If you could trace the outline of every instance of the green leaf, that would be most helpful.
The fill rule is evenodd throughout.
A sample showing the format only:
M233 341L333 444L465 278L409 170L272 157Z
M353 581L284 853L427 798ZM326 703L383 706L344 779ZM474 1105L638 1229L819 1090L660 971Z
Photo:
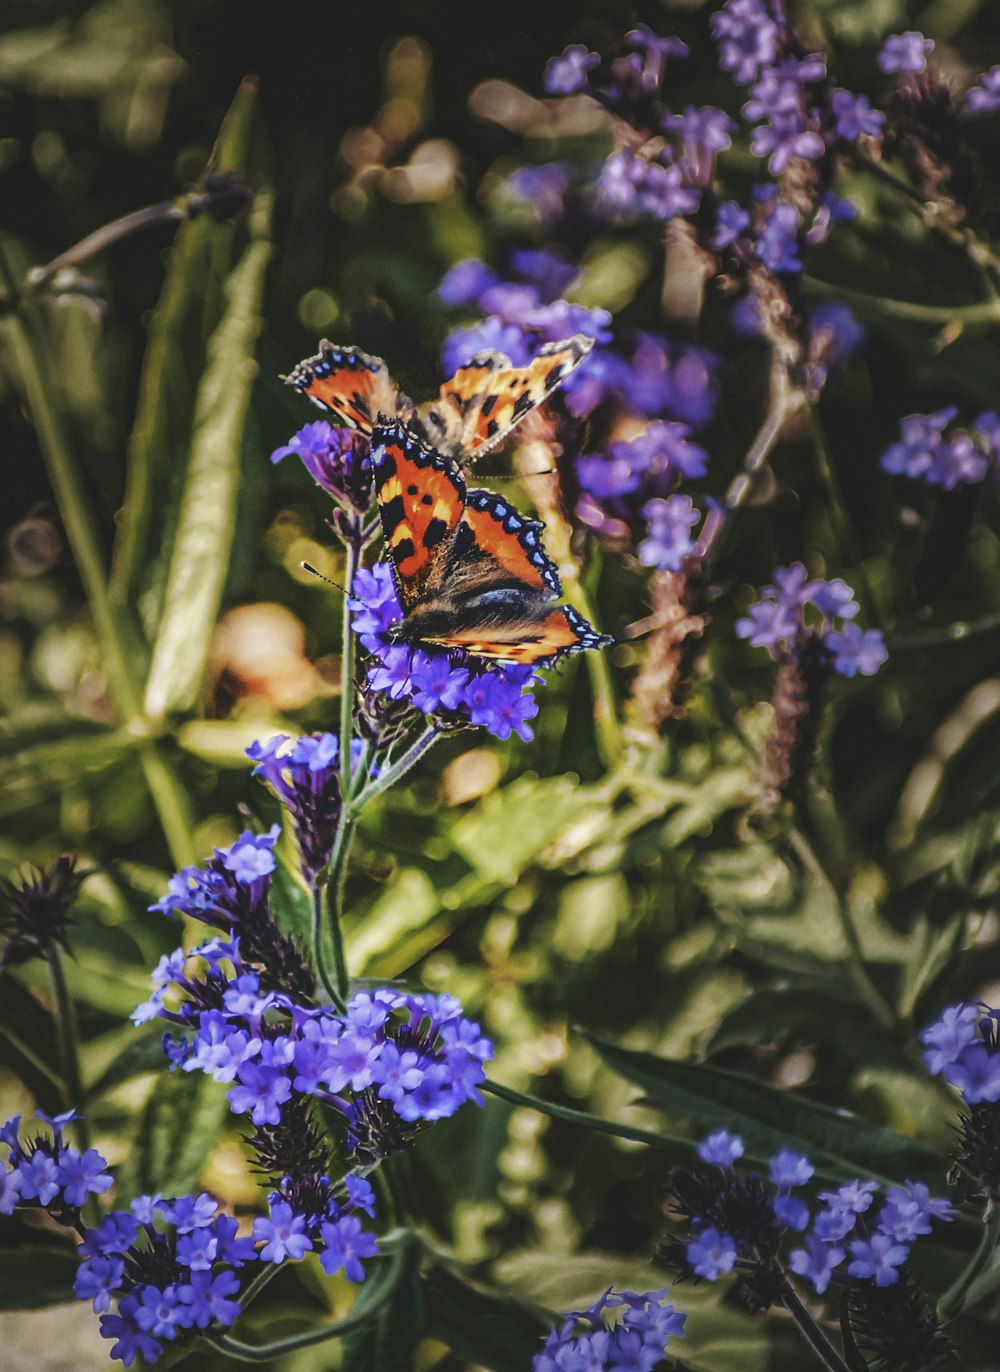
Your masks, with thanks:
M260 309L266 268L271 254L269 232L272 198L260 193L250 214L251 242L225 284L226 309L208 345L208 362L198 390L191 448L176 534L170 554L163 613L158 629L144 699L145 712L154 720L192 705L198 694L225 584L235 524L242 439L255 369L253 350L261 322Z
M165 1068L166 1062L163 1051L160 1032L137 1034L132 1036L125 1047L113 1060L87 1092L88 1098L94 1098L140 1075Z
M472 810L455 823L450 834L452 846L479 876L509 885L572 823L590 812L605 818L606 804L570 777L560 776L542 780L527 776L485 798Z
M752 1153L761 1158L783 1147L798 1147L832 1171L898 1182L910 1177L925 1181L934 1188L944 1187L945 1167L939 1155L921 1143L855 1115L767 1085L736 1073L704 1065L669 1061L645 1052L629 1051L586 1031L584 1035L611 1069L643 1088L650 1099L672 1116L686 1120L701 1131L723 1126L741 1133Z
M29 1089L38 1105L49 1113L62 1109L64 1104L58 1077L53 1065L59 1062L58 1039L53 1015L18 981L8 974L0 977L0 1065L15 1075Z
M71 1249L46 1244L45 1246L29 1246L0 1250L0 1310L15 1310L34 1309L63 1303L73 1299L73 1284L78 1268L77 1258Z
M708 1044L706 1057L737 1047L752 1046L765 1042L782 1042L791 1034L815 1043L827 1044L857 1063L905 1069L910 1068L896 1038L878 1026L858 1003L835 995L825 995L817 989L789 988L756 991L723 1018Z
M349 1332L343 1339L343 1366L354 1372L412 1372L414 1350L425 1334L424 1296L420 1270L420 1251L418 1245L411 1245L404 1260L405 1266L395 1283L391 1296L370 1321Z
M192 360L189 335L193 323L199 333L219 322L213 315L206 316L205 304L210 275L216 268L216 253L221 242L230 253L234 226L220 226L205 215L181 223L169 254L164 284L150 323L140 376L137 406L129 442L126 487L114 545L110 585L116 599L125 604L135 595L148 553L151 529L159 504L157 493L170 486L172 455L187 445L189 434L178 429L190 408ZM245 175L250 128L256 100L257 82L247 79L240 86L219 131L209 166ZM175 510L166 518L167 525L176 525Z
M536 1309L512 1297L474 1288L445 1267L435 1263L425 1275L426 1334L444 1343L470 1362L494 1372L524 1372L540 1349L551 1324Z
M159 1079L148 1101L140 1122L135 1145L122 1170L116 1192L119 1204L145 1192L160 1191L168 1195L182 1194L193 1189L207 1160L217 1143L222 1124L229 1112L225 1089L201 1072L177 1073Z

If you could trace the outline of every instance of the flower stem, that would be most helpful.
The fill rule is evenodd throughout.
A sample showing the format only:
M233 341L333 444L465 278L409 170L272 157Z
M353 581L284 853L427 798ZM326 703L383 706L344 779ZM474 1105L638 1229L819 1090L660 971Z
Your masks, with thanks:
M334 981L331 985L324 974L324 984L338 1008L345 1008L349 987L349 976L345 954L342 925L344 909L344 890L348 860L354 832L354 821L345 802L342 806L324 888L329 917L328 921L334 960ZM314 905L314 934L318 951L323 941L321 925L317 930L316 920L321 918Z
M441 735L440 727L432 724L421 734L404 754L382 772L379 777L356 796L345 809L349 808L352 814L357 814L373 799L396 783L429 749Z
M833 1346L805 1308L792 1288L790 1282L785 1278L781 1297L782 1303L792 1316L803 1336L823 1365L831 1372L852 1372L848 1365Z
M334 1324L308 1330L296 1335L264 1345L247 1344L228 1335L212 1335L208 1337L213 1345L237 1360L251 1363L266 1362L287 1353L343 1336L373 1319L381 1307L389 1300L404 1274L409 1256L411 1242L401 1242L394 1246L384 1273L378 1278L373 1277L362 1289L349 1315ZM397 1234L390 1234L383 1243L397 1238Z
M488 1080L481 1083L481 1090L509 1103L526 1108L591 1129L598 1132L644 1144L653 1148L669 1151L683 1150L693 1156L694 1148L690 1142L655 1133L639 1128L618 1124L573 1108L557 1105Z
M342 797L346 806L351 789L352 779L351 746L354 697L354 636L351 624L348 598L353 592L353 582L358 568L360 553L360 534L356 531L346 545L345 589L343 611L341 669L341 690L339 747Z
M990 1200L984 1215L983 1229L979 1245L968 1263L955 1281L941 1297L937 1307L938 1318L944 1323L954 1320L964 1309L968 1295L976 1279L988 1266L1000 1241L1000 1206Z
M325 884L318 881L312 888L312 940L313 954L317 973L320 981L336 1008L342 1012L345 1007L342 997L335 983L331 980L326 957L326 936L324 916L325 910Z
M132 212L100 227L66 250L44 266L33 269L27 276L27 290L36 290L50 281L59 271L72 267L95 256L115 243L139 230L156 224L181 220L187 217L187 207L182 200L161 202Z
M79 1064L77 1023L73 1002L66 983L59 949L50 943L46 955L56 1012L64 1105L68 1108L79 1111L84 1117L74 1123L81 1149L85 1150L89 1145L88 1128L85 1112L85 1100Z
M874 295L808 276L803 280L813 294L834 298L864 313L943 326L951 324L994 324L1000 321L1000 299L992 299L960 305L931 305Z
M694 550L703 565L710 563L719 540L729 518L746 500L752 488L754 475L761 469L777 443L787 419L803 401L802 395L791 388L785 363L776 359L771 368L769 405L763 421L744 457L740 471L732 481L721 504L710 507Z

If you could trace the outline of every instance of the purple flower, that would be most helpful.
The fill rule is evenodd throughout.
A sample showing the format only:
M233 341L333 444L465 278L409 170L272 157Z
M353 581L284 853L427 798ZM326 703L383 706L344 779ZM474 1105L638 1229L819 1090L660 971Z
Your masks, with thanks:
M642 507L642 513L648 523L647 537L638 545L638 558L643 565L674 572L681 570L685 557L693 551L694 543L690 532L701 516L689 496L674 493L666 499L652 499Z
M807 1157L788 1149L782 1149L770 1159L770 1180L777 1187L794 1187L804 1185L814 1175L815 1169Z
M204 1330L213 1320L228 1326L234 1323L241 1310L238 1300L233 1299L241 1290L236 1275L226 1269L213 1274L208 1271L192 1271L190 1282L178 1286L178 1295L189 1309L191 1324Z
M688 47L683 41L673 36L660 37L647 24L640 24L626 34L626 41L644 53L645 59L643 74L647 85L654 88L660 84L668 57L685 58L688 54Z
M525 317L524 323L544 342L558 342L577 333L581 333L599 343L611 342L611 314L602 308L589 308L562 300L555 300L550 303L531 310Z
M600 63L600 55L590 52L584 45L574 44L568 46L560 56L550 59L545 70L543 81L545 92L550 95L569 95L587 90L589 86L587 73Z
M722 1233L716 1227L705 1227L686 1247L686 1255L688 1264L696 1275L713 1282L722 1274L731 1271L737 1259L737 1248L732 1238Z
M320 1263L327 1275L333 1275L342 1268L348 1281L359 1282L364 1281L365 1274L361 1259L374 1257L379 1251L375 1235L362 1229L361 1221L354 1215L345 1215L333 1222L324 1222L321 1227L321 1235L325 1246L319 1255Z
M461 261L450 268L439 284L436 293L441 302L448 306L463 306L478 302L483 293L499 283L500 277L477 258L469 258Z
M470 327L453 330L446 338L442 352L442 366L445 374L451 376L480 352L494 350L504 354L516 366L527 365L531 356L525 331L516 325L507 323L495 316L491 316Z
M890 1235L896 1242L911 1243L920 1235L931 1233L931 1219L949 1221L952 1217L952 1208L946 1200L936 1200L930 1197L929 1190L924 1184L908 1181L904 1185L890 1187L886 1194L886 1202L877 1218L877 1229L881 1233Z
M812 1235L808 1235L805 1240L807 1248L793 1250L789 1257L789 1267L791 1271L808 1279L818 1294L822 1294L827 1290L833 1273L846 1256L844 1248L833 1244L825 1243Z
M304 426L283 446L271 453L271 462L276 463L288 456L297 456L315 482L336 500L363 513L371 503L372 483L368 437L346 428L335 429L327 421L321 420Z
M806 1228L809 1222L810 1214L808 1207L805 1202L798 1198L779 1194L772 1199L772 1209L779 1222L787 1228L795 1232L801 1232Z
M97 1254L80 1264L74 1283L74 1293L78 1299L92 1301L92 1307L95 1313L109 1311L111 1294L121 1286L124 1274L125 1264L121 1257Z
M19 1186L21 1198L25 1200L37 1199L41 1206L46 1206L59 1194L60 1188L58 1166L54 1158L39 1148L32 1156L21 1161L19 1165Z
M696 107L688 104L682 113L668 113L662 127L678 136L682 146L681 161L687 179L703 189L710 184L714 171L717 154L731 146L731 136L736 127L735 123L724 111L713 106Z
M518 169L509 178L508 185L513 192L531 206L542 223L554 226L563 216L566 198L572 183L572 169L567 163L554 162L533 166L526 166Z
M119 1211L111 1211L101 1222L96 1229L86 1229L85 1242L81 1249L88 1254L122 1254L134 1243L139 1225L130 1213Z
M724 201L718 204L715 229L712 238L712 246L719 251L731 246L746 232L750 224L750 214L735 201Z
M809 310L807 316L805 375L809 395L817 398L830 380L836 376L850 356L866 338L866 331L857 321L850 308L837 301L827 301Z
M737 637L749 639L751 646L773 649L794 637L799 627L799 619L795 612L783 604L768 600L763 600L750 605L746 616L736 622Z
M307 1221L305 1216L294 1213L291 1206L272 1195L269 1201L269 1217L255 1217L253 1228L254 1241L266 1241L259 1255L261 1261L279 1264L290 1258L297 1262L314 1247L307 1231Z
M728 1170L743 1154L745 1150L743 1138L724 1129L718 1129L709 1134L697 1147L698 1157L707 1162Z
M958 1061L966 1048L977 1041L977 1025L982 1014L977 1005L966 1003L960 1003L947 1008L938 1020L923 1030L918 1037L928 1047L923 1056L931 1075L940 1075L945 1068Z
M711 16L711 27L719 49L719 63L723 70L730 72L737 84L746 85L755 80L761 68L773 63L777 54L777 29L762 0L728 0L721 10Z
M124 1367L129 1367L138 1355L148 1362L156 1362L163 1351L162 1344L138 1324L139 1300L134 1296L130 1295L120 1300L116 1314L102 1314L100 1320L100 1331L103 1338L116 1340L110 1352L111 1359L122 1361Z
M873 109L868 98L862 94L855 94L843 88L834 88L830 103L835 122L834 127L836 135L847 142L856 142L863 135L874 137L880 134L885 122L884 112Z
M833 1211L841 1214L860 1215L869 1210L878 1187L876 1182L855 1180L840 1187L835 1191L819 1192L819 1198L827 1202Z
M755 242L755 249L763 265L773 272L799 272L802 267L797 238L799 226L797 210L792 205L785 203L776 203Z
M864 631L856 623L846 623L841 630L828 633L824 641L833 654L833 670L843 676L851 679L859 673L869 676L875 674L887 659L888 653L883 636L879 630Z
M59 1155L58 1177L63 1188L63 1196L67 1204L78 1207L83 1205L88 1194L101 1195L112 1186L114 1180L106 1170L107 1162L94 1148L87 1149L82 1155L75 1150L63 1148Z
M272 851L277 835L274 826L267 835L256 835L246 830L222 855L223 866L243 885L251 885L257 878L270 875L276 868L276 861Z
M258 1127L267 1124L279 1124L281 1117L281 1106L291 1096L291 1082L274 1067L261 1066L253 1062L244 1062L238 1069L238 1084L232 1087L226 1095L234 1113L250 1113L253 1123Z
M670 1338L684 1336L685 1314L662 1302L670 1294L667 1289L642 1293L627 1291L616 1295L610 1288L588 1310L570 1312L561 1325L552 1328L542 1349L532 1360L532 1372L597 1372L606 1368L610 1372L650 1372L661 1363ZM603 1311L621 1309L622 1317L611 1329L604 1326ZM591 1327L588 1333L580 1328L585 1322Z
M991 1053L984 1043L974 1043L963 1050L958 1060L944 1067L943 1074L946 1080L961 1091L963 1098L968 1105L1000 1100L1000 1053Z
M978 83L966 93L966 109L971 114L991 113L1000 109L1000 65L996 65L980 76Z
M557 301L580 277L580 267L549 249L525 249L513 249L509 258L510 269L515 278L535 286L545 301ZM560 338L569 336L563 333Z
M909 1248L905 1245L895 1243L891 1236L878 1232L869 1240L853 1240L849 1246L853 1258L848 1267L849 1275L864 1279L874 1279L877 1287L884 1287L897 1283L899 1275L897 1268L909 1257Z
M887 38L878 56L878 63L882 71L888 75L895 72L920 73L926 69L928 57L934 47L933 41L914 31L908 31L902 34L892 35Z
M252 775L261 775L276 793L291 816L304 875L311 885L328 864L335 843L341 808L341 796L338 763L339 740L329 732L297 738L289 751L284 749L288 736L278 734L265 744L255 741L247 751L247 756L256 763Z

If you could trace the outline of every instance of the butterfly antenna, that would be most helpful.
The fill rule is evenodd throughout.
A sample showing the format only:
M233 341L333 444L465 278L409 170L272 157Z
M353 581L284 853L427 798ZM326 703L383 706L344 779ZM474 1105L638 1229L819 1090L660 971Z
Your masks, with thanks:
M309 574L329 584L346 596L349 594L339 583L324 575L308 562L302 561L299 566Z

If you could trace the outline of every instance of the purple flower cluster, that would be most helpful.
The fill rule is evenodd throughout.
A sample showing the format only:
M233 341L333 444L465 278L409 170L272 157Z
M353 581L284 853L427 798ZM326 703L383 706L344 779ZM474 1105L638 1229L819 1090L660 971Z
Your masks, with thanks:
M375 661L368 671L367 684L372 691L387 694L393 701L408 701L417 709L453 727L463 723L484 729L503 740L515 732L527 742L534 736L528 721L537 714L537 704L531 691L538 679L531 667L512 663L491 665L470 658L460 663L455 654L429 652L390 641L389 629L403 617L388 563L377 563L370 569L360 569L355 577L350 605L354 632Z
M940 1075L959 1090L965 1103L969 1106L1000 1101L1000 1012L975 1003L963 1002L947 1008L939 1019L921 1032L920 1037L925 1046L924 1059L932 1075Z
M877 630L864 631L853 621L860 610L851 590L843 580L810 579L802 563L775 568L773 583L762 587L762 599L749 607L747 616L737 621L736 633L756 647L767 647L776 658L784 653L799 653L818 642L826 652L833 672L846 677L875 674L888 657L882 633ZM809 608L819 616L819 623L808 622L805 613Z
M289 740L286 735L277 735L264 744L256 740L247 751L248 758L256 763L253 774L261 776L275 792L291 816L305 878L311 886L329 862L334 846L341 809L341 795L338 765L339 744L337 737L329 733L318 733L296 739L287 751L284 746Z
M332 1275L342 1268L350 1281L364 1281L363 1260L379 1253L375 1234L364 1230L355 1210L374 1214L374 1196L368 1181L350 1174L343 1179L337 1195L331 1185L318 1188L323 1203L294 1211L279 1190L270 1196L269 1216L255 1218L252 1236L239 1236L237 1220L221 1211L207 1192L168 1200L158 1195L139 1196L126 1211L108 1211L96 1227L83 1229L78 1212L88 1195L102 1194L113 1184L104 1159L92 1148L81 1154L62 1143L62 1128L76 1116L71 1112L53 1119L40 1115L51 1127L52 1139L42 1135L25 1144L19 1140L20 1117L13 1117L0 1130L0 1139L10 1151L0 1177L0 1214L10 1214L18 1206L34 1205L46 1209L59 1222L73 1225L82 1236L74 1292L100 1315L101 1336L114 1341L110 1356L129 1367L138 1355L147 1363L157 1362L168 1343L181 1342L213 1324L231 1326L240 1313L241 1269L252 1263L280 1263L316 1248L323 1270ZM117 1298L117 1313L110 1313L112 1298Z
M362 515L372 503L372 473L370 459L370 442L368 437L347 428L333 428L325 419L304 425L286 444L271 453L271 462L276 463L291 455L298 457L316 483L346 509Z
M628 1368L638 1372L650 1372L662 1362L666 1347L671 1338L684 1336L686 1315L663 1301L670 1294L668 1289L639 1293L628 1291L617 1294L610 1289L585 1311L568 1313L562 1326L552 1329L541 1352L532 1359L532 1372L621 1372ZM622 1316L611 1328L607 1327L603 1317L606 1310ZM589 1325L588 1329L580 1330L580 1324Z
M654 547L668 544L681 555L689 549L688 531L692 522L677 505L678 500L690 512L691 500L672 494L683 479L696 479L706 475L708 459L705 449L691 440L688 425L656 419L637 437L610 444L605 452L582 456L576 461L581 493L576 512L583 523L608 540L621 541L632 535L639 512L649 524L650 556L639 555L646 565L661 565L665 552L653 552ZM676 537L668 534L667 525L677 530Z
M167 894L148 908L166 915L180 914L220 928L240 929L266 901L272 874L277 866L273 851L280 832L279 825L274 825L267 833L258 835L245 831L228 847L216 850L204 869L193 866L182 869L169 880Z
M953 423L958 413L957 407L950 406L929 414L907 416L900 423L900 439L888 448L881 458L882 469L892 474L901 474L944 490L953 490L958 486L982 483L996 474L1000 460L1000 415L992 411L984 411L975 418L969 427L957 426Z
M162 960L154 975L154 995L134 1013L138 1023L158 1016L179 1028L180 1034L164 1034L164 1048L173 1068L202 1071L230 1087L227 1096L233 1113L248 1114L256 1127L279 1125L287 1104L311 1096L337 1109L346 1123L348 1145L360 1161L374 1161L401 1146L428 1122L452 1115L467 1101L483 1104L477 1085L485 1078L483 1063L492 1057L492 1046L452 997L402 993L389 988L354 994L342 1015L328 1008L309 1007L280 992L263 990L260 976L240 956L239 940L213 939L186 954L182 948Z
M74 1110L51 1118L39 1110L38 1115L49 1127L52 1135L38 1134L29 1141L22 1142L19 1136L20 1116L10 1118L0 1130L0 1142L8 1148L8 1156L0 1174L0 1215L10 1215L17 1206L31 1205L49 1209L55 1214L70 1217L83 1206L89 1195L101 1195L113 1184L105 1160L92 1148L79 1152L63 1140L63 1128L78 1117Z
M700 1177L674 1188L699 1197L703 1212L688 1210L693 1235L684 1248L685 1263L693 1274L711 1281L760 1256L754 1248L765 1242L773 1248L785 1230L804 1234L805 1246L793 1249L787 1262L791 1271L808 1279L820 1295L850 1256L840 1280L851 1278L884 1287L894 1284L916 1238L930 1232L932 1220L950 1220L952 1212L948 1201L932 1199L925 1184L911 1181L888 1188L877 1216L866 1218L878 1191L877 1182L854 1180L834 1190L818 1193L823 1204L811 1219L808 1203L790 1193L809 1182L815 1170L807 1156L785 1148L770 1159L768 1180L773 1191L768 1191L758 1176L740 1177L733 1167L744 1151L743 1139L720 1128L698 1146L699 1157L720 1169L722 1179L713 1187Z
M908 31L902 34L891 35L886 39L878 56L878 65L885 74L901 73L918 74L926 70L928 57L934 48L934 42L915 31Z

